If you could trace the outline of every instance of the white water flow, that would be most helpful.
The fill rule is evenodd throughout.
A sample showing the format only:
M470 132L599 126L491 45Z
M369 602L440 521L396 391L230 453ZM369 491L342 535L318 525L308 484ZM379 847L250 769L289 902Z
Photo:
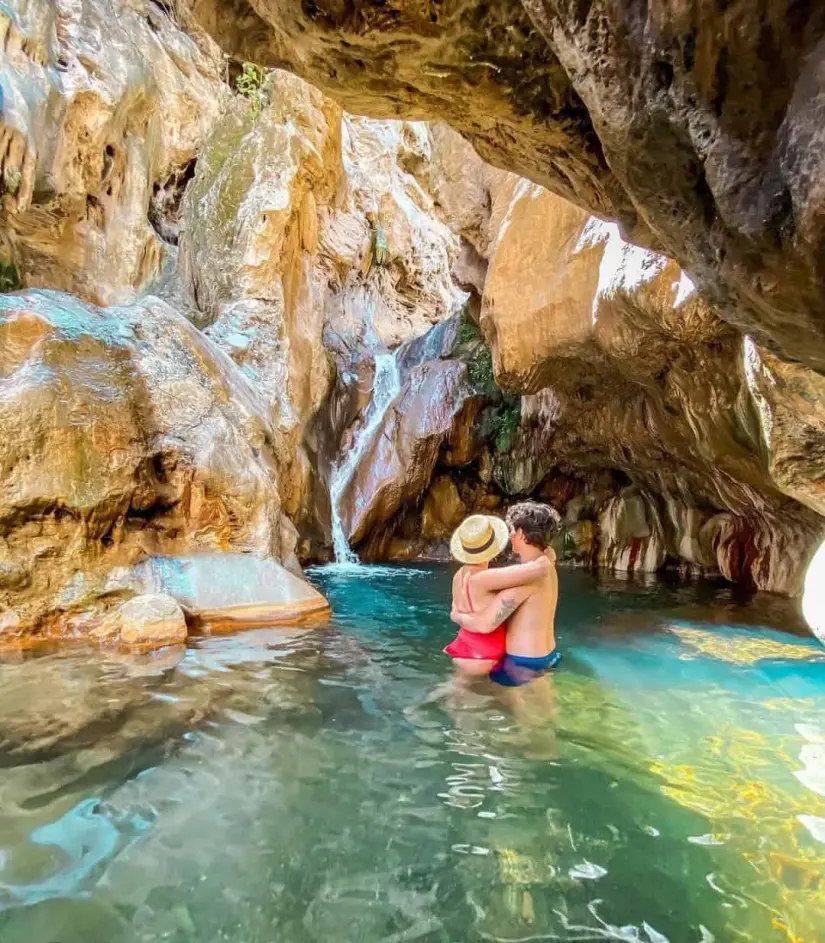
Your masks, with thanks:
M350 549L341 518L340 502L344 491L351 481L355 471L376 433L390 404L401 389L401 379L395 353L376 354L372 398L367 408L363 425L356 435L349 450L332 470L330 481L330 491L333 545L335 561L340 564L358 564L359 560L356 554Z

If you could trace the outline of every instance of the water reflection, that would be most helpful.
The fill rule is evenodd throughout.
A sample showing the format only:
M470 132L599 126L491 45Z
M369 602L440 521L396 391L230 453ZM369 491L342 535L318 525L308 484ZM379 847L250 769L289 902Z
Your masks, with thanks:
M719 625L713 587L631 587L564 571L558 629L567 660L536 704L512 704L484 687L457 701L430 696L450 675L440 650L452 629L445 616L449 572L383 569L367 572L319 571L337 614L328 632L267 630L200 640L187 650L135 658L81 651L40 654L0 664L0 935L1 943L117 943L121 941L348 941L457 940L816 941L825 922L825 785L821 651L811 639L785 634L775 608L773 628L746 628L766 618L721 594L727 621Z

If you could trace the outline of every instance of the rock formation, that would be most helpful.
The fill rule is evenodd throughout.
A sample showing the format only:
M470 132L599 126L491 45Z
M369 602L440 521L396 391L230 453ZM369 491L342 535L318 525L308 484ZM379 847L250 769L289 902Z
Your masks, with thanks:
M458 310L465 297L450 277L460 240L436 215L428 188L429 139L425 125L356 119L288 73L270 73L249 98L231 94L217 47L175 6L139 0L104 0L87 4L12 4L6 11L2 82L6 141L3 202L5 290L24 285L71 290L76 296L100 303L129 302L148 288L160 294L125 308L94 309L69 296L39 293L2 299L8 344L4 411L6 481L2 578L5 634L87 632L123 636L115 613L100 622L120 594L158 591L120 583L111 574L149 554L175 555L208 548L252 551L297 568L295 523L305 537L328 540L329 514L324 482L337 443L315 436L312 423L337 381L338 396L322 417L333 441L349 422L333 418L359 408L351 377L369 383L375 350L396 346ZM63 422L65 397L75 403L83 422ZM40 358L59 366L52 377Z
M447 536L464 515L535 494L565 514L564 554L584 564L637 573L672 566L778 592L795 592L805 562L825 529L823 383L817 370L825 365L817 296L821 290L817 44L821 30L817 12L761 18L759 31L742 27L749 0L733 0L722 13L596 1L582 8L556 0L380 6L280 0L123 0L12 0L0 11L2 116L0 307L0 640L82 635L137 646L181 640L182 624L218 627L324 616L326 603L300 577L299 562L328 556L332 522L369 559L443 555ZM325 90L286 72L258 68L229 61L213 41L255 63L287 65ZM791 47L812 52L807 60L789 58ZM771 84L767 63L782 64Z
M450 271L458 253L458 237L435 215L428 187L429 141L425 126L353 119L311 87L286 73L272 72L262 90L266 100L258 115L242 99L234 102L209 136L184 202L181 259L191 316L235 361L267 397L285 442L286 462L279 467L281 496L285 510L306 534L325 513L314 470L318 464L311 426L337 375L345 387L345 377L370 365L375 353L421 333L459 309L464 296L453 284ZM374 259L373 243L379 231L387 257Z
M693 0L684 3L547 0L507 0L493 4L464 0L447 3L331 3L326 0L187 0L198 20L231 55L296 71L358 114L445 120L467 137L486 160L529 178L602 218L617 219L626 238L656 248L680 262L723 318L790 357L825 369L825 327L821 318L823 219L822 45L825 40L825 9L820 4L746 0L709 5Z
M157 274L177 240L177 205L208 131L230 92L221 80L222 58L216 46L198 30L183 31L170 11L174 5L142 0L9 0L0 11L0 87L2 94L0 205L3 233L0 256L7 283L67 290L100 305L133 302L137 290Z
M133 649L148 649L182 644L187 639L187 628L185 616L177 602L166 593L137 595L128 600L106 615L91 635L108 640L116 639L120 644Z
M420 483L410 488L402 516L371 534L356 523L351 532L368 554L426 552L468 511L494 507L518 496L540 493L562 506L576 554L612 569L656 571L668 560L697 573L718 571L731 580L781 592L796 591L806 562L823 533L821 448L825 442L818 421L821 377L808 369L780 361L720 321L697 294L689 278L669 259L623 241L616 225L603 223L540 187L486 167L451 133L435 128L435 192L443 195L442 210L475 254L474 282L481 287L480 326L492 348L492 370L504 394L528 394L502 414L503 406L456 410L437 444L462 436L469 446L458 464L452 450L428 460L435 492L419 500ZM443 348L424 340L416 349L441 370L465 362L472 372L480 349ZM372 462L365 461L350 502L355 507L380 505ZM421 411L400 397L389 411L381 439L396 441L407 409ZM408 478L418 481L417 464L409 460L402 465ZM393 463L385 453L380 474L392 476ZM443 516L436 509L443 501L455 511ZM395 490L408 485L399 470ZM475 206L453 196L468 193Z
M109 583L143 593L138 599L169 597L183 610L190 625L201 631L225 631L245 627L315 624L329 616L329 605L323 596L298 575L291 573L269 556L229 553L202 553L151 557L128 569L110 574Z
M295 529L281 512L275 455L283 445L265 398L221 350L181 315L156 298L129 307L100 309L59 293L34 291L0 296L0 583L4 638L37 628L46 633L66 634L83 630L110 592L105 583L113 568L137 562L148 554L181 554L196 549L251 551L294 563Z

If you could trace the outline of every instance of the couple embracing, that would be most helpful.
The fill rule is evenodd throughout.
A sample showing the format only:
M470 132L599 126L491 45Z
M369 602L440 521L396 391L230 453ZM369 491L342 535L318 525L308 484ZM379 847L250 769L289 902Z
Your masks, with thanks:
M509 508L505 520L485 515L474 515L466 519L454 533L451 542L451 554L463 565L453 578L451 619L461 627L457 636L444 651L453 658L459 676L470 677L488 674L495 683L508 687L518 687L538 678L557 665L561 658L555 647L554 620L558 594L555 554L550 544L559 529L560 517L552 507L534 502L524 502ZM489 563L505 549L509 542L519 558L519 564L489 570Z

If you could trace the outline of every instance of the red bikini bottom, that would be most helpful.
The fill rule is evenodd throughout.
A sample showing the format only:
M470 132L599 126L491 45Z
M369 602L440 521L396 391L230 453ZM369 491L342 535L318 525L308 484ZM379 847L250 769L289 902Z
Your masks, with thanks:
M443 651L454 658L481 660L498 660L504 657L506 650L506 625L502 624L490 633L475 633L464 628L460 629L457 636Z

